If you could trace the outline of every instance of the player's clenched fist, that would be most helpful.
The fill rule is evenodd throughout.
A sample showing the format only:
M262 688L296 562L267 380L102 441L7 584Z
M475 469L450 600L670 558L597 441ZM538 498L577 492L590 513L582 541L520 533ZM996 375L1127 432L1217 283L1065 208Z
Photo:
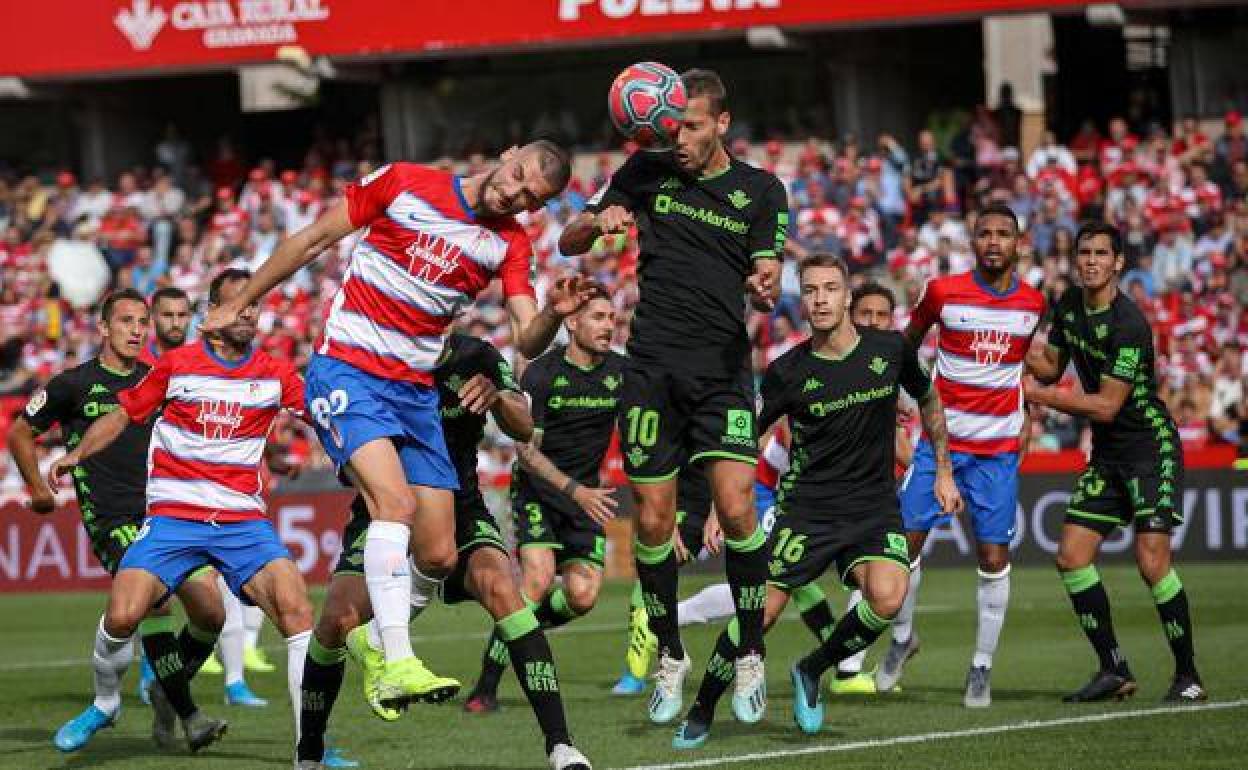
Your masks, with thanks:
M606 207L595 216L595 225L602 234L622 234L627 232L634 224L633 214L619 205Z

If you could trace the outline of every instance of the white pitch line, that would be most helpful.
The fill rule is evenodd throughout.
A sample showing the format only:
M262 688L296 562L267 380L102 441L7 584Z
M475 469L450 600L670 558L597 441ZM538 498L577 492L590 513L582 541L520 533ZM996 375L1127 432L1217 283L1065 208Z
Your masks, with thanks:
M92 661L89 657L0 663L0 673L76 667L89 665ZM412 635L413 644L445 642L483 641L489 638L488 630L471 632L456 632ZM549 631L552 636L624 632L628 629L627 624L614 623L606 624L573 624ZM921 613L940 613L952 611L953 607L942 605L935 605L930 607L917 609ZM285 652L285 645L261 645L267 652ZM781 617L781 621L791 621L800 617L796 612L787 612ZM713 624L694 624L699 626Z
M923 743L943 740L1102 722L1163 714L1182 714L1200 711L1231 709L1248 706L1248 698L1239 700L1101 713L1048 720L1020 722L979 728L908 735L846 743L718 757L680 762L629 767L621 770L681 770L746 762L753 762L801 756L871 749L899 745Z

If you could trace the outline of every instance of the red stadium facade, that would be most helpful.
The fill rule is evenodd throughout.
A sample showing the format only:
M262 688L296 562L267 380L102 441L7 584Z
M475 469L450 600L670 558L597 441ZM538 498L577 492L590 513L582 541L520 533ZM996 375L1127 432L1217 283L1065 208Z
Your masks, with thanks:
M7 4L3 25L10 30L57 29L55 46L44 35L18 34L0 52L0 74L36 78L216 69L271 60L282 45L299 45L314 56L354 59L470 54L484 51L577 46L642 39L686 38L767 26L800 28L924 21L1026 11L1070 10L1091 4L1077 0L697 0L530 0L526 2L465 2L453 0L183 0L121 0L107 1L50 0Z

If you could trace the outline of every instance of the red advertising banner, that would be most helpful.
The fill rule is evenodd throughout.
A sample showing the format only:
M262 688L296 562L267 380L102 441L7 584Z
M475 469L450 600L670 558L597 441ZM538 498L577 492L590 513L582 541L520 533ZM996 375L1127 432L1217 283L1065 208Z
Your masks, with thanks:
M0 508L0 592L30 592L107 589L110 577L99 565L92 553L89 539L83 529L76 504L67 505L46 516L37 515L24 506L12 504ZM344 490L309 494L278 495L271 503L272 519L279 535L309 582L325 583L341 551L341 531L347 517L352 494Z
M272 60L280 46L299 45L314 56L361 57L435 54L449 50L517 49L545 45L576 45L616 39L655 39L744 29L761 25L811 27L1081 7L1089 3L1076 0L28 0L26 0L11 0L0 4L0 27L10 31L0 52L0 74L31 78L110 73L204 69Z

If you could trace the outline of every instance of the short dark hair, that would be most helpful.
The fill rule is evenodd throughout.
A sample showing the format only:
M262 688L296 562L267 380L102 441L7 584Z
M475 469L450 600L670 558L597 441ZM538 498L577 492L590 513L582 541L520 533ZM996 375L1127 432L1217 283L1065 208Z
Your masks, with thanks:
M167 286L159 289L151 295L150 305L154 308L157 303L163 300L181 300L190 302L188 294L180 288L171 286Z
M701 68L694 68L683 73L681 77L688 99L699 97L707 97L709 104L710 112L715 115L723 113L727 108L728 97L726 88L720 76L712 70Z
M1021 229L1018 218L1014 211L1007 205L999 203L993 203L986 206L979 211L976 221L976 229L978 229L978 223L988 216L999 216L1009 219L1013 225L1015 234L1021 234Z
M101 306L101 319L106 322L110 321L117 303L121 301L127 300L139 302L146 308L147 302L141 293L132 288L127 288L114 291L107 295Z
M226 283L241 280L245 281L249 279L252 274L249 270L238 268L227 268L214 277L210 285L209 292L209 303L215 305L219 304L220 300L220 293L222 286Z
M850 276L848 267L844 259L838 255L827 253L816 253L801 261L799 268L799 280L809 268L833 268L840 271L844 280L848 281Z
M558 192L562 192L570 181L572 170L572 163L570 153L554 142L546 139L538 139L526 145L526 150L538 153L539 157L539 167L545 180Z
M1121 235L1116 227L1106 222L1089 220L1082 223L1075 237L1074 244L1076 250L1084 239L1100 235L1104 235L1109 239L1113 253L1117 256L1122 254L1122 246Z
M851 310L858 305L861 300L869 296L879 296L885 298L891 311L896 309L896 299L892 291L886 287L874 281L868 281L857 288L853 292L851 304Z

